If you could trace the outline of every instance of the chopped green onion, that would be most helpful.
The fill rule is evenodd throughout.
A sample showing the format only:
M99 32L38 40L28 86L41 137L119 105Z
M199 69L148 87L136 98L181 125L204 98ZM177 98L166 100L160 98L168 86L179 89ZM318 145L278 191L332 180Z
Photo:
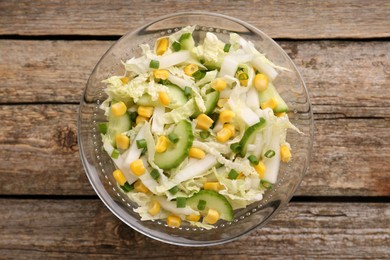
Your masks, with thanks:
M225 51L223 52L229 52L230 48L231 48L231 44L227 43L227 45L226 43L223 50Z
M198 203L197 207L199 211L200 210L204 210L206 205L206 201L204 200L199 200Z
M239 174L236 170L233 169L229 172L228 177L229 179L233 180L237 179L237 178Z
M130 115L130 120L134 122L135 122L138 115L138 113L136 112L131 112Z
M186 198L184 197L177 197L176 200L176 207L179 208L185 208L186 206Z
M98 124L98 129L101 134L106 134L108 129L108 123L106 122L102 122Z
M235 153L240 153L242 148L240 144L238 143L233 143L230 145L230 149Z
M241 72L240 74L239 72L238 79L241 80L245 80L249 78L247 73L243 72Z
M183 34L182 34L179 40L180 44L181 43L185 40L190 38L191 37L191 33L185 33Z
M147 147L143 148L142 153L141 151L141 156L145 155L147 151Z
M167 85L171 83L170 82L169 80L164 80L160 79L159 83L163 85Z
M170 133L169 135L168 133L168 139L173 143L177 143L179 141L179 137L174 133Z
M158 69L159 67L159 61L157 60L151 60L149 66L150 68L154 69Z
M172 43L172 49L176 52L181 50L181 44L178 42L176 41Z
M111 154L111 157L115 159L119 159L118 158L120 154L119 150L115 149L114 149Z
M206 73L204 71L198 70L192 74L192 77L194 77L195 81L198 81L204 77L205 77Z
M192 95L192 91L191 87L185 87L184 90L184 94L188 97Z
M123 191L127 193L128 192L129 192L134 189L134 186L129 184L128 182L124 182L126 183L122 186L120 186Z
M269 151L265 151L267 152L263 155L268 158L273 158L271 157L275 156L275 151L273 150L267 150Z
M247 157L249 158L248 159L252 165L256 165L260 162L259 161L256 157L255 155L251 155Z
M157 169L153 169L150 173L151 177L156 180L160 177L160 174Z
M147 145L147 143L145 139L140 139L136 141L137 148L140 149L145 148Z
M209 137L210 136L210 132L205 130L200 132L200 137L203 139L205 139Z
M174 188L169 189L169 192L173 195L175 195L179 190L180 189L176 186L172 187Z
M264 180L261 180L260 183L260 185L264 188L268 190L271 190L273 187L274 186L270 183Z

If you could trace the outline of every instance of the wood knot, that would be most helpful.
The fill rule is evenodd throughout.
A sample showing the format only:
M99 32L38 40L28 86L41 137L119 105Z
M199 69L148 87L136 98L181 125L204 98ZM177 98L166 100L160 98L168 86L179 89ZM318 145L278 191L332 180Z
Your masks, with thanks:
M75 130L68 126L58 130L56 138L58 145L62 148L67 151L74 151L78 150L77 141L77 137L76 130Z

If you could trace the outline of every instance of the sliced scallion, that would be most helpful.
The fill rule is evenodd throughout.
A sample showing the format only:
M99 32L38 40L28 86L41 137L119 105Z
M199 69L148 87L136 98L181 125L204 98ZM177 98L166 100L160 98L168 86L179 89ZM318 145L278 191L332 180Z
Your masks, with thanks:
M118 158L120 154L119 150L115 149L114 149L111 154L111 157L115 159L119 159Z
M136 112L131 112L130 115L130 120L133 122L135 122L138 115L138 113Z
M160 174L157 169L153 169L150 173L151 177L156 180L160 177Z
M146 147L147 145L146 140L144 139L140 139L136 141L137 147L138 149L142 149Z
M177 143L179 141L179 137L174 133L170 133L169 135L168 133L168 139L173 143Z
M127 193L128 192L129 192L134 189L134 186L129 184L128 182L124 182L126 183L122 186L120 186L123 191Z
M108 129L108 123L106 122L100 122L98 125L98 129L101 134L106 134Z
M192 91L191 87L185 87L184 90L184 94L188 97L192 95Z
M264 188L268 190L271 190L273 187L274 186L270 183L264 180L261 180L260 183L260 185Z
M176 200L176 207L179 208L185 208L186 206L186 198L184 197L177 197Z
M204 200L199 200L198 203L197 207L199 211L200 210L204 210L206 205L206 201Z
M238 143L233 143L230 145L230 149L235 153L240 153L242 148L240 144Z
M236 170L233 169L229 172L228 177L229 179L233 180L237 179L237 178L239 174Z
M181 44L178 42L176 41L172 43L172 49L176 52L181 50Z
M204 71L198 70L192 74L192 77L194 77L195 81L198 81L204 77L205 77L206 73Z
M256 157L255 155L251 155L247 157L249 158L248 159L252 165L256 165L260 162L259 161Z
M273 150L269 150L265 152L267 153L264 154L265 157L270 158L274 157L275 155L275 151Z
M169 192L173 195L175 195L179 190L180 189L176 186L172 187L174 188L169 189Z
M179 40L180 44L181 43L185 40L190 38L191 34L192 33L185 33L183 34L182 34Z
M159 61L157 60L151 60L149 66L150 68L154 69L158 69L159 67Z
M205 130L203 131L201 131L200 134L199 134L202 139L205 139L209 137L210 136L210 132Z
M223 52L229 52L230 48L231 48L231 44L227 43L227 45L226 43L223 50L225 51Z

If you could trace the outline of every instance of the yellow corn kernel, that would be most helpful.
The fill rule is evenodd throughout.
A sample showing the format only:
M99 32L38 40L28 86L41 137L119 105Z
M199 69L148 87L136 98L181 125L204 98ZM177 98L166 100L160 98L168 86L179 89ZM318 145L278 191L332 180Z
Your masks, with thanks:
M234 136L236 132L235 128L233 124L224 124L223 128L226 128L230 130L232 134L230 135L233 136Z
M159 39L157 43L156 52L157 55L162 55L166 52L168 48L169 42L167 38L161 38L163 39Z
M240 179L244 177L244 175L241 171L237 177L237 179Z
M121 101L113 104L112 104L111 108L111 112L113 116L118 117L119 117L125 114L127 110L127 108L124 102Z
M153 71L153 75L155 79L167 80L166 79L168 78L169 74L169 72L167 70L163 69L157 69Z
M290 149L287 145L281 145L280 148L280 152L281 160L286 163L290 161L291 157L292 157Z
M121 80L123 84L127 84L129 82L129 78L128 77L125 77L121 78Z
M138 192L147 193L149 190L142 182L141 180L137 180L134 184L134 189L138 191Z
M217 79L212 82L211 87L217 91L223 91L227 86L227 84L225 80L221 79Z
M201 114L196 118L197 120L197 128L205 130L208 130L210 128L214 121L209 117L205 114Z
M140 176L145 172L145 168L143 164L143 161L140 159L138 159L134 161L130 164L130 168L131 170L135 175Z
M197 71L198 71L198 65L194 64L188 64L188 65L184 67L184 71L186 75L191 76Z
M137 110L138 114L138 115L142 116L146 118L150 118L152 115L154 111L154 107L143 106L139 106Z
M219 120L222 124L226 123L230 123L234 118L235 117L235 113L233 111L229 110L225 110L221 112L219 116Z
M286 115L286 113L285 112L281 112L279 113L275 113L275 116L280 117L282 117Z
M207 215L204 217L204 221L211 225L216 223L219 220L220 216L219 212L215 210L210 208L208 211Z
M197 222L199 221L201 216L200 215L192 214L187 216L186 217L186 218L188 221Z
M162 153L166 151L168 146L169 139L165 136L161 136L157 139L157 143L155 147L155 151L158 153Z
M271 98L271 99L265 102L261 103L261 108L264 109L269 108L274 109L277 105L277 100L276 102L275 98Z
M226 128L222 128L221 130L217 132L216 138L219 142L223 143L230 139L231 136L232 138L232 133L230 129Z
M116 136L115 134L115 141L117 148L122 149L124 150L128 148L130 143L130 138L126 136L121 134L117 134Z
M159 92L159 99L162 105L167 106L170 104L170 99L166 92Z
M149 214L153 216L157 215L160 212L161 208L161 207L159 203L160 202L154 201L151 206L149 210L148 211Z
M180 227L181 223L181 221L180 217L173 215L169 215L167 218L167 225L170 227L178 227L176 228Z
M222 108L227 101L229 99L225 98L220 98L217 103L217 106L220 108Z
M189 151L189 156L195 158L199 159L203 159L205 156L206 155L204 151L198 148L192 147L191 147Z
M223 188L219 182L205 182L203 186L204 189L207 190L212 190L217 191L217 192Z
M258 174L260 179L264 179L265 175L265 172L266 168L263 162L261 161L256 165L254 167L255 169Z
M118 169L114 171L113 172L113 176L117 182L120 186L123 186L126 182L127 181L122 171Z
M268 83L269 81L266 75L262 74L257 74L254 78L253 82L253 86L259 91L263 91L268 87Z
M148 118L146 118L142 116L139 116L139 114L136 118L136 125L140 124L140 123L148 121Z

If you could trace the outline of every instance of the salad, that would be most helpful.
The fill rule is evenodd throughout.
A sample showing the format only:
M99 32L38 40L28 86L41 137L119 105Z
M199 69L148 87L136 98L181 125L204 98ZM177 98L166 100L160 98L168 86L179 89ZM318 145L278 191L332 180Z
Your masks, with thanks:
M108 97L100 106L108 120L98 125L102 138L103 148L112 159L117 169L112 174L120 188L137 206L134 210L140 215L141 221L164 219L169 227L180 227L184 223L208 229L213 228L218 220L233 221L234 211L262 199L265 190L270 189L277 180L280 161L287 163L291 158L290 146L286 140L287 129L299 130L291 124L287 115L288 107L273 84L279 70L285 69L275 65L254 47L253 43L234 33L230 34L229 42L222 42L215 34L208 32L199 42L195 42L193 35L196 26L188 26L168 36L157 39L153 49L147 44L140 45L143 56L131 58L123 63L125 74L111 77L103 81L106 85L105 91Z

